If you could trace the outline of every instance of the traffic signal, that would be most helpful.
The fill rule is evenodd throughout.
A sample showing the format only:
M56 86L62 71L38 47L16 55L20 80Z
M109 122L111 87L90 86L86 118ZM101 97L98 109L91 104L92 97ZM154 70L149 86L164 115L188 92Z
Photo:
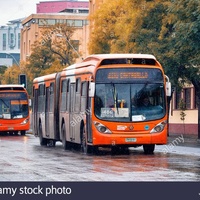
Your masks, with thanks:
M26 75L24 74L20 74L19 77L19 84L23 85L25 89L27 86L27 82Z

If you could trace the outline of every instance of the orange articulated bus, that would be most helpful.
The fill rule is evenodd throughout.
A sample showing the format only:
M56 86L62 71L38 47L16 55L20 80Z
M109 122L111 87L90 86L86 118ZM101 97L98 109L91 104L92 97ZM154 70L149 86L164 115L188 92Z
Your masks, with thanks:
M57 141L61 141L65 150L74 144L79 144L83 152L89 153L101 147L110 147L113 149L123 149L129 147L137 147L143 145L144 153L153 153L156 144L166 144L168 128L168 117L167 96L171 96L171 85L168 78L164 73L162 67L153 55L139 54L101 54L97 55L92 55L88 57L80 63L68 67L57 73L35 78L33 82L33 131L36 136L39 136L41 145L53 144Z
M0 85L0 133L9 133L10 135L15 134L16 136L20 130L21 134L21 135L25 135L27 130L29 130L30 126L29 105L28 93L27 92L25 88L21 85Z

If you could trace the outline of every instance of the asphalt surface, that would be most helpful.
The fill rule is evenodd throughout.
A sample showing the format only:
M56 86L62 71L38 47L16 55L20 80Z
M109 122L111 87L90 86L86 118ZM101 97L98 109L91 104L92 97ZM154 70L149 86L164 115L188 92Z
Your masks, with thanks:
M168 139L168 144L172 143L175 140L180 137L182 137L184 140L184 142L180 142L179 145L180 146L184 146L200 148L200 139L198 139L198 135L194 135L184 134L180 135L182 134L169 134Z

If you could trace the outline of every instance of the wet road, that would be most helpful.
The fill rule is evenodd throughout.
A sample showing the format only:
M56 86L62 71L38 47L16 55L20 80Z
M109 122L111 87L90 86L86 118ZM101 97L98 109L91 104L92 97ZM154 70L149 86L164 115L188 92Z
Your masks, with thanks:
M129 154L123 154L113 155L108 151L103 151L98 155L86 155L77 150L66 151L62 149L61 143L57 143L55 147L41 147L39 144L39 139L28 133L26 136L0 136L0 147L1 151L0 164L1 168L0 173L0 181L200 181L200 151L198 148L188 147L181 147L177 146L165 154L163 150L164 146L156 146L155 153L152 155L144 155L142 148L130 149Z

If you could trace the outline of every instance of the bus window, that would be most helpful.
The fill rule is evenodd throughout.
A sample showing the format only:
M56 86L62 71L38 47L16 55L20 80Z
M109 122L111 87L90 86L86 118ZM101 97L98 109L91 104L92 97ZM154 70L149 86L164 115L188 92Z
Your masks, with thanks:
M75 102L75 112L79 112L80 110L80 102L81 92L80 94L81 90L81 80L82 79L78 78L76 80L76 87Z
M39 86L39 90L38 105L38 111L40 112L44 112L45 110L45 101L44 97L45 93L45 88L43 84L42 84L40 85Z
M163 84L134 84L135 87L131 87L132 101L132 121L144 121L160 119L165 115L164 96L164 88Z
M54 104L54 98L55 94L54 93L54 83L51 83L50 86L50 101L49 102L50 106L49 111L52 112L53 112Z
M115 121L121 120L124 121L143 121L154 120L162 118L165 114L164 103L163 98L164 100L164 89L163 84L112 84L96 84L95 107L95 113L98 118L106 120ZM144 96L144 89L149 101L151 106L142 106L142 99Z
M61 81L61 111L66 111L67 109L67 79L65 79Z
M88 86L87 82L82 82L82 85L81 90L82 88L81 93L81 112L85 112L87 107L86 108L87 104L87 84Z

